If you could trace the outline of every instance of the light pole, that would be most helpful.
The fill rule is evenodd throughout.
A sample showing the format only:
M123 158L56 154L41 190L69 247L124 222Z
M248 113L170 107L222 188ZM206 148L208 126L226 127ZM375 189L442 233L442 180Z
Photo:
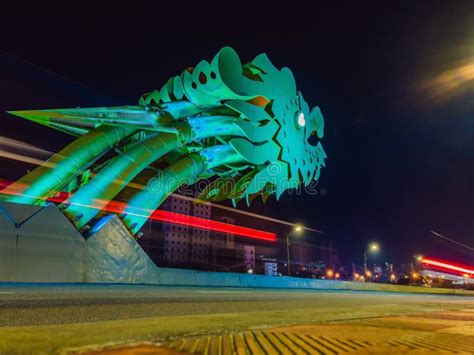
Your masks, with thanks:
M380 250L380 246L378 243L374 242L373 242L369 244L367 249L365 250L364 251L364 274L366 274L368 273L367 264L368 258L367 254L367 250L371 253L378 253Z
M287 234L286 242L287 246L287 262L288 272L288 276L291 276L290 259L290 237L295 234L295 235L299 235L304 231L304 227L300 225L295 225L291 231Z

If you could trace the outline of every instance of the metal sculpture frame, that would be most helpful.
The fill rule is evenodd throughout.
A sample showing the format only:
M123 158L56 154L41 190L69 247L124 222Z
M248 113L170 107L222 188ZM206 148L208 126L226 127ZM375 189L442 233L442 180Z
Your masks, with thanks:
M202 61L195 67L186 69L181 74L170 79L160 89L143 95L136 106L15 111L10 113L67 133L78 138L43 164L0 192L0 198L9 202L41 204L58 192L67 189L72 193L60 206L64 214L83 232L91 228L101 211L123 190L139 181L154 181L153 187L147 184L133 192L118 215L132 235L136 235L151 214L173 192L183 184L191 184L203 179L211 179L199 197L204 200L219 201L231 198L235 206L241 199L249 203L257 196L261 196L265 202L273 193L278 199L286 190L308 185L319 178L321 169L325 164L326 155L319 140L323 138L324 120L318 107L310 108L297 88L292 72L287 68L277 69L264 53L243 66L235 50L225 46L210 62Z

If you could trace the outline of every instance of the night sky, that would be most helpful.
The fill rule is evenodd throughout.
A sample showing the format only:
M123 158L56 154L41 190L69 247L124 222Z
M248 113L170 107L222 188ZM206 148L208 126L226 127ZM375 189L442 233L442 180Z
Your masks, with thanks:
M306 9L296 3L284 8L275 5L248 5L236 2L222 2L217 6L187 5L183 3L173 8L159 6L161 2L124 8L117 6L87 8L71 5L65 8L23 7L2 10L0 30L0 135L28 142L52 151L60 150L71 138L63 134L5 114L4 110L134 104L143 93L160 87L170 77L203 59L210 60L222 46L231 45L238 53L244 63L260 53L265 51L277 67L288 66L293 71L298 86L310 106L319 105L325 118L326 130L322 143L328 156L318 187L320 193L315 196L283 196L278 203L273 200L263 206L257 203L251 207L253 211L324 230L339 248L342 259L348 261L359 256L367 242L374 240L381 242L384 258L398 262L407 261L417 252L444 257L450 257L450 250L437 242L430 233L432 229L473 247L474 240L474 84L468 80L452 88L437 81L446 72L474 61L474 4L470 1L406 1L395 5L381 0L377 5L361 2L320 3ZM27 166L0 159L0 177L13 179L22 175ZM472 255L465 255L465 262L474 261Z

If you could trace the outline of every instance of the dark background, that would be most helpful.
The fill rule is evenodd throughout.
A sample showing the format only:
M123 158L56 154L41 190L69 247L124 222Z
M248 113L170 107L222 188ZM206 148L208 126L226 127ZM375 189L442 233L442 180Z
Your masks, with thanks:
M382 257L397 262L409 260L415 252L453 258L452 249L436 241L429 231L432 229L472 246L474 241L474 91L469 81L447 94L437 95L438 90L427 83L444 72L464 64L474 57L474 4L470 1L355 2L312 2L311 7L293 3L287 6L225 2L215 5L177 3L172 7L156 2L146 4L132 3L127 6L98 4L90 8L69 2L67 7L24 6L13 8L2 5L0 30L0 135L29 142L52 151L60 150L71 138L65 135L5 114L4 110L64 107L135 104L142 93L158 88L170 77L204 59L209 60L222 46L231 45L246 63L261 52L266 52L277 67L287 66L292 69L299 87L308 103L321 107L326 123L326 134L322 143L328 156L318 187L319 195L283 196L278 203L273 200L263 206L257 202L251 210L273 217L298 222L325 231L339 248L343 262L358 258L368 241L377 240L382 244ZM0 178L17 179L29 166L2 159L0 163ZM472 254L464 254L464 261L472 261ZM306 241L318 236L310 234Z

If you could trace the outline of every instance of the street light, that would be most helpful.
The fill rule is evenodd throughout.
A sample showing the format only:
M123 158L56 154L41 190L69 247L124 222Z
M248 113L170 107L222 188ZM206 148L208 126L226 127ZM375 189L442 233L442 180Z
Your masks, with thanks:
M301 225L295 225L292 230L288 233L286 240L287 248L287 260L288 276L291 276L290 261L290 237L293 235L301 235L304 230L304 227Z
M364 273L366 273L368 272L367 265L367 258L368 260L367 254L367 250L370 252L373 253L378 253L380 250L380 246L379 244L375 242L371 242L368 246L368 248L364 252Z
M380 249L380 247L378 243L373 242L369 244L369 250L372 252L378 252Z

